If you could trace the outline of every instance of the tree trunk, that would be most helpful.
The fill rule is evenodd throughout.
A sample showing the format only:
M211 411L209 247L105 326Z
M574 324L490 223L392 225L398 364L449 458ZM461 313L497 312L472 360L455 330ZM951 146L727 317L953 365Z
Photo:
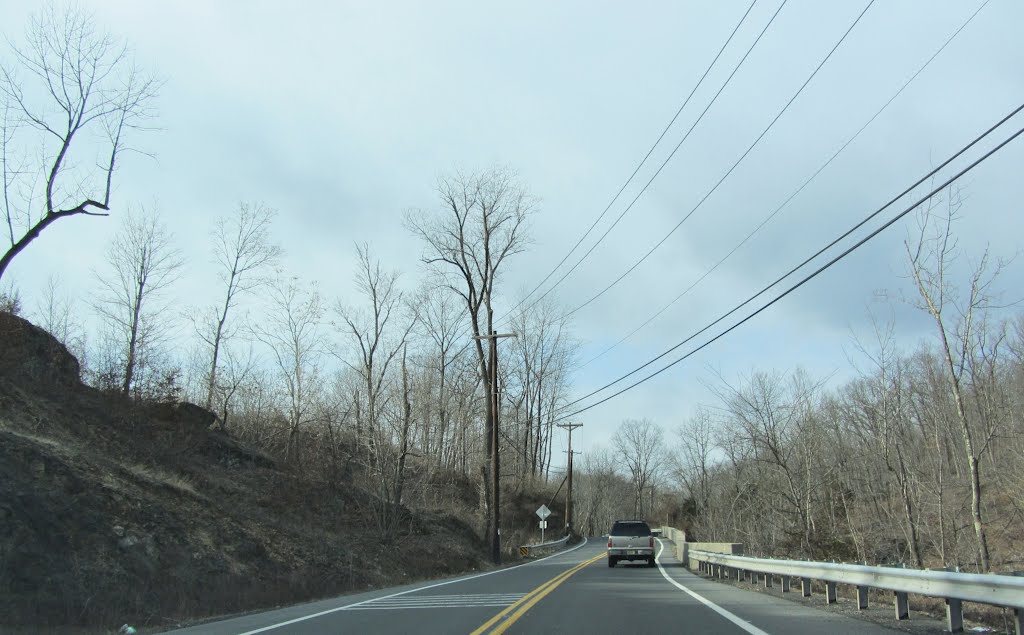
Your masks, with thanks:
M144 277L136 291L137 292L133 309L128 351L127 356L122 391L122 395L128 396L135 372L138 334L141 312L141 308L142 296L144 288Z
M401 506L404 486L406 461L408 452L408 439L412 416L412 407L409 395L410 394L406 361L406 353L403 349L402 369L403 415L403 423L400 441L400 448L395 490L394 506Z
M217 372L217 367L219 356L219 351L223 334L223 330L229 308L232 291L230 286L233 282L234 274L232 274L232 278L228 288L227 297L221 314L219 318L213 344L213 348L212 357L208 380L207 393L205 406L207 410L212 410L214 394L216 386Z

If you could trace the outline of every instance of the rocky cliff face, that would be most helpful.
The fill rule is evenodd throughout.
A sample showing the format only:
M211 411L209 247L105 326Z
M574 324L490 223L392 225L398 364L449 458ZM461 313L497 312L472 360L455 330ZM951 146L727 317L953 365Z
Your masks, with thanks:
M23 319L8 313L0 312L0 374L22 382L36 383L49 388L72 388L80 385L80 364L62 344L45 331Z

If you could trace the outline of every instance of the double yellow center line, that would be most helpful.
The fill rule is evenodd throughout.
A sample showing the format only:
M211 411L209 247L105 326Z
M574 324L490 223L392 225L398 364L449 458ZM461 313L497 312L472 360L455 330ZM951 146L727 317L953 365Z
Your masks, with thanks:
M601 553L593 558L589 559L558 575L538 587L513 604L503 610L471 633L471 635L481 635L485 633L492 635L501 635L537 603L570 577L587 566L600 559L605 558L607 554Z

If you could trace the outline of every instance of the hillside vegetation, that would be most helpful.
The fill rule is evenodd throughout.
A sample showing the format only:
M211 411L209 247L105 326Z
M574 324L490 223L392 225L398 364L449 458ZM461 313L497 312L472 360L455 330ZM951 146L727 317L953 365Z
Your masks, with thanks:
M0 612L0 625L111 625L124 622L165 627L187 618L255 608L479 568L485 555L484 543L467 521L472 520L473 490L448 486L445 511L394 509L399 526L387 540L372 521L373 496L351 485L352 476L331 481L285 467L278 460L210 427L214 415L191 404L140 402L94 389L80 383L78 361L46 332L11 314L0 313Z

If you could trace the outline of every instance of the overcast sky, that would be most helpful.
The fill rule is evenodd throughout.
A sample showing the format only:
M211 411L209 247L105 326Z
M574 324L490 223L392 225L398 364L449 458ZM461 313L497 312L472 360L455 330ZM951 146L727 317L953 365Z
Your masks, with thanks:
M317 283L328 298L351 298L355 241L366 241L410 288L422 277L419 243L400 224L404 209L435 207L436 178L456 168L512 167L539 201L531 251L510 261L503 284L507 299L532 289L596 219L677 110L744 12L749 2L596 3L592 2L144 2L84 1L100 25L130 42L140 64L166 80L159 97L159 130L134 141L156 157L129 156L116 176L114 216L135 202L159 208L190 263L174 294L196 305L212 295L208 233L212 219L244 201L262 201L280 211L275 227L289 272ZM818 249L1024 101L1024 3L994 0L854 143L755 238L648 328L574 375L573 394L583 395L676 343ZM980 5L979 1L878 0L790 109L722 185L664 245L617 287L573 316L584 362L615 342L687 287L737 243L855 133ZM649 417L671 431L700 403L713 400L704 383L717 371L733 382L755 370L789 371L799 366L838 382L849 376L852 333L867 334L869 313L895 314L900 339L908 346L931 335L926 318L905 304L878 301L912 294L901 244L912 224L904 221L741 329L641 387L581 416L580 446L605 443L625 417ZM865 6L865 2L791 0L704 120L613 232L553 295L569 309L586 300L625 270L688 213L771 121ZM996 256L1013 256L1021 246L1024 141L1017 141L965 179L969 199L955 228L968 262L988 246ZM116 219L79 218L54 224L8 271L30 308L48 276L57 271L80 302L96 287L89 277L117 226ZM758 0L736 37L631 187L598 227L598 236L636 194L685 133L779 5L779 0ZM0 3L0 30L17 43L36 2ZM1024 271L1018 259L997 286L1020 296Z

